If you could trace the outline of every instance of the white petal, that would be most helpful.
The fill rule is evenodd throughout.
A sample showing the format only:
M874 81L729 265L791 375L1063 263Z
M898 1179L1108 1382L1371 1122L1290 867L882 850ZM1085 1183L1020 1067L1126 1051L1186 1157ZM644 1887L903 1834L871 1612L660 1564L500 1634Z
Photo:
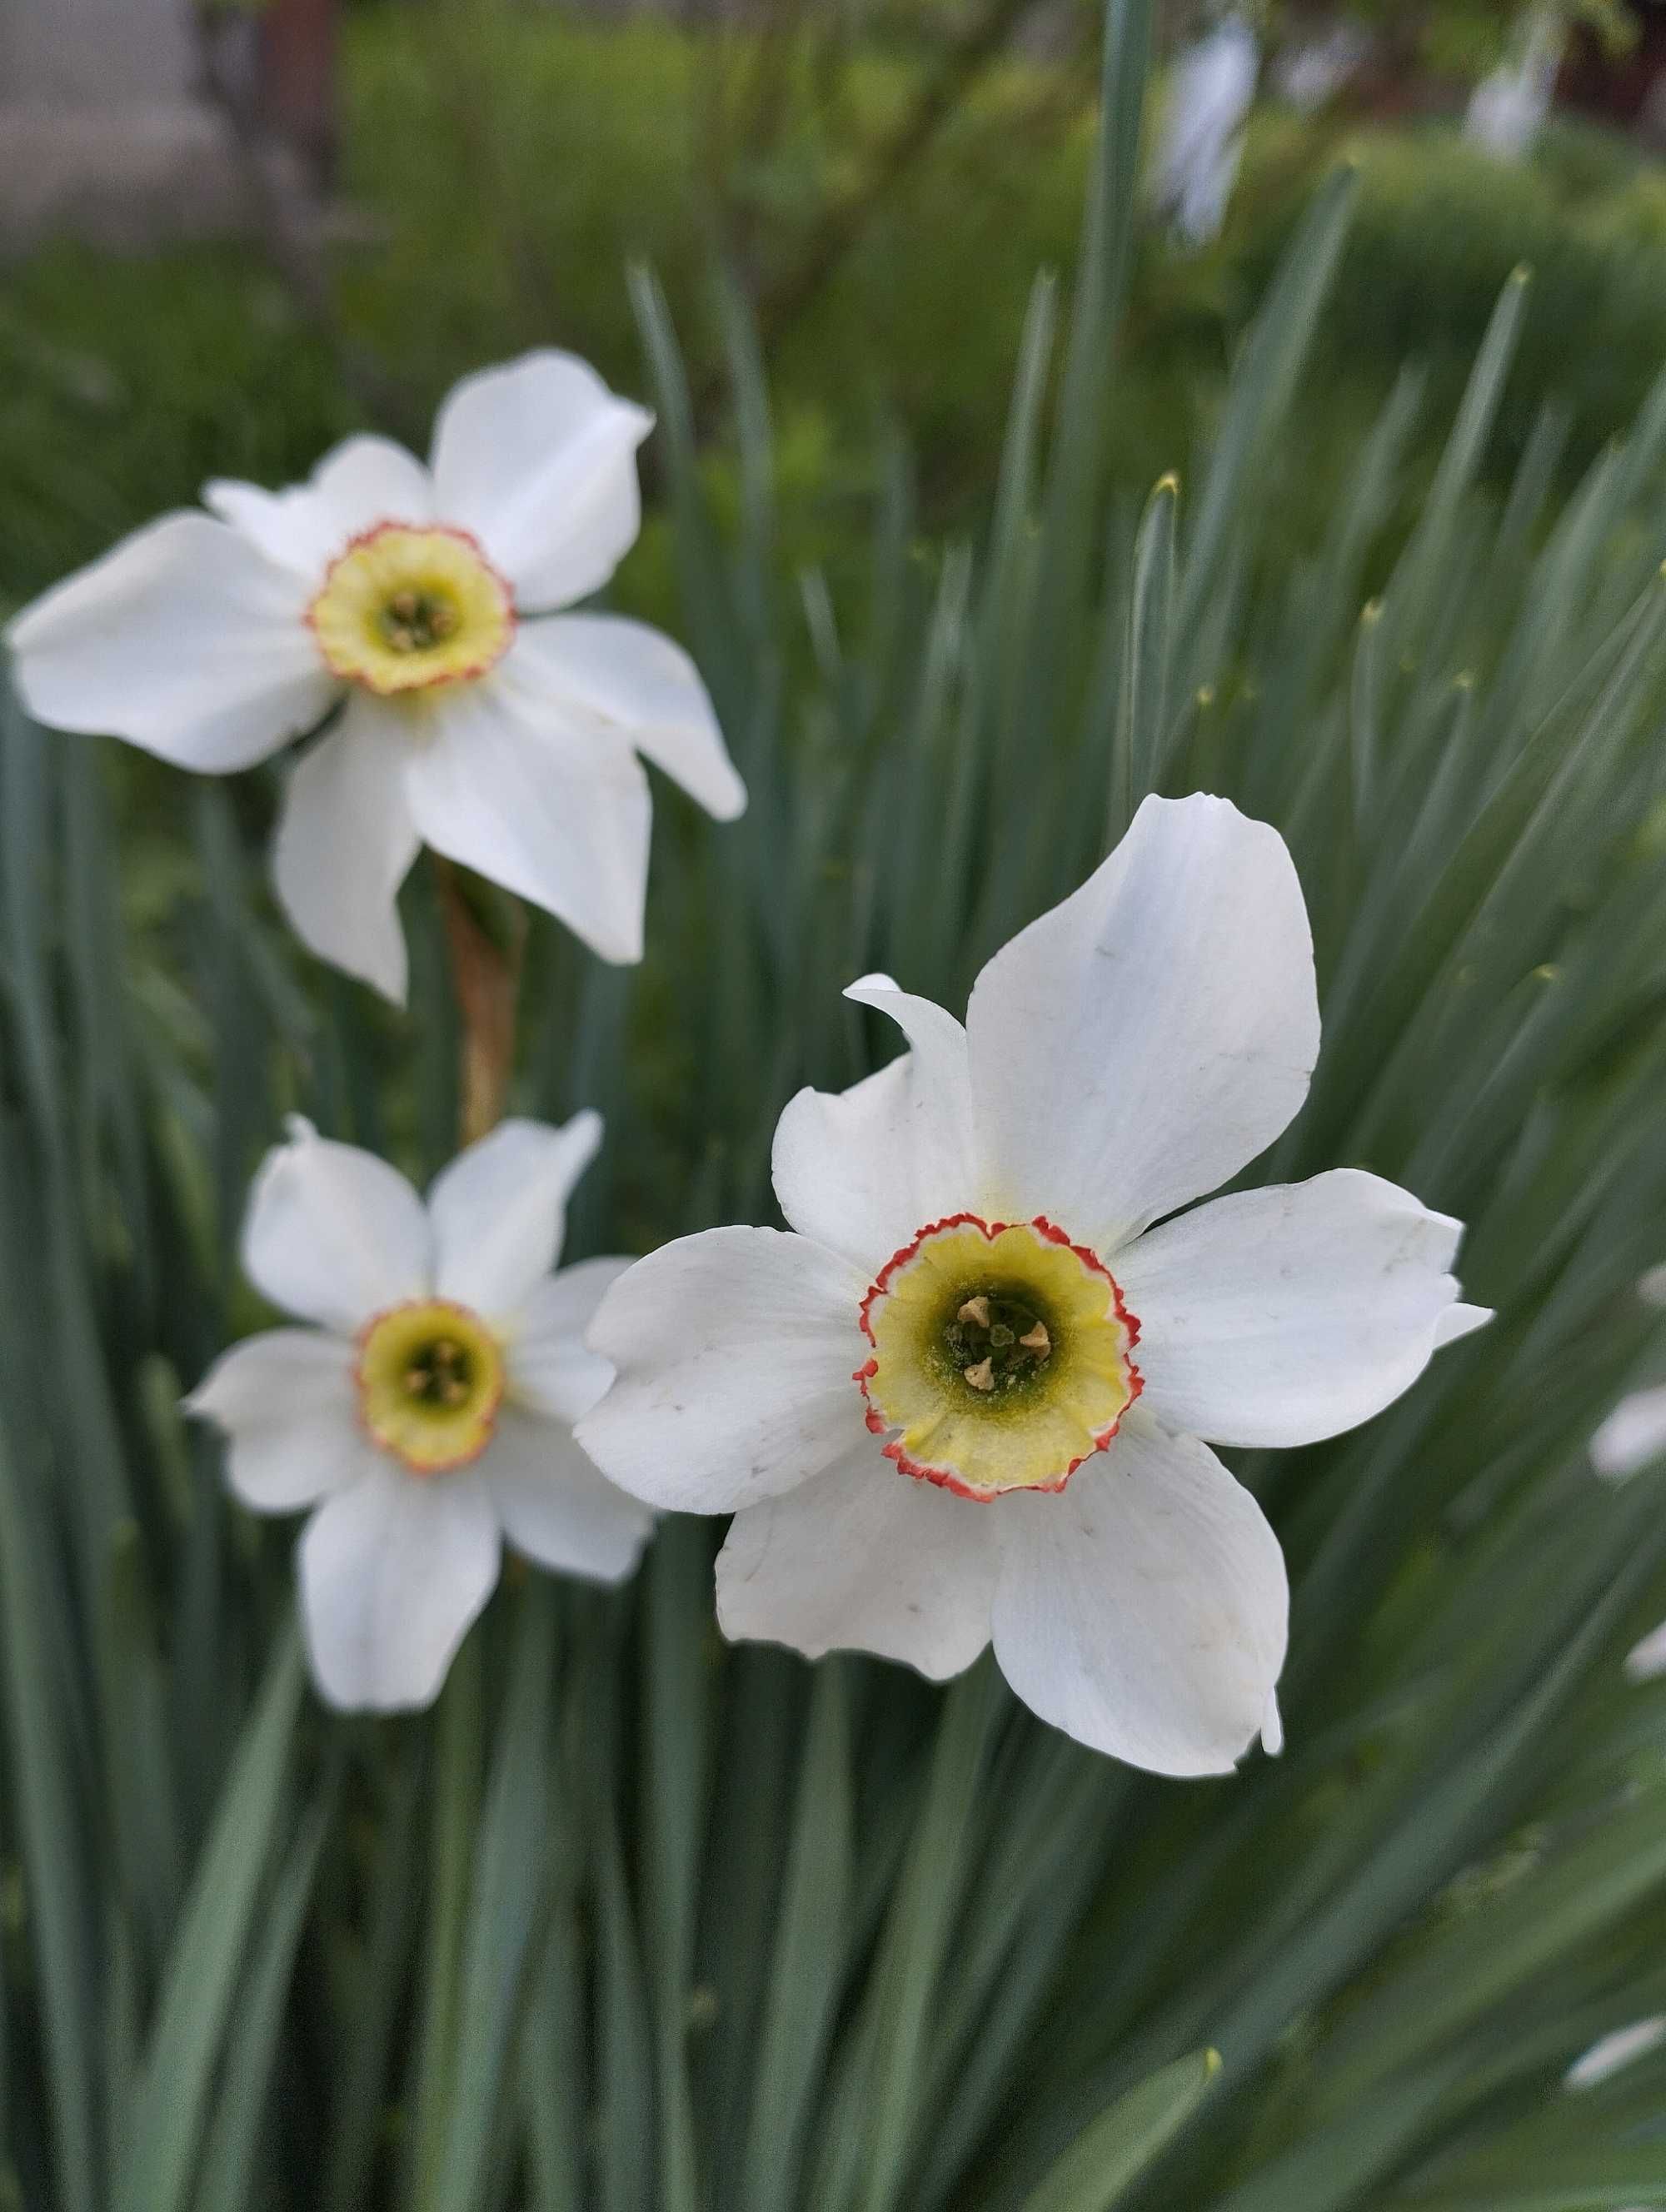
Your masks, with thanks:
M524 1119L507 1120L457 1157L433 1182L427 1201L433 1238L435 1292L494 1319L511 1316L556 1263L564 1232L566 1200L601 1144L602 1125L599 1115L587 1109L558 1127Z
M453 389L436 418L431 465L441 518L471 530L514 586L520 606L542 611L568 605L600 589L638 533L641 513L635 451L654 425L651 414L614 396L593 368L571 355L550 349L468 377Z
M1602 1423L1591 1440L1590 1455L1596 1472L1608 1480L1625 1480L1666 1452L1666 1386L1659 1386L1625 1397Z
M319 464L308 483L276 494L231 480L213 480L203 488L204 501L270 556L309 580L309 598L320 586L328 567L354 538L385 522L424 525L434 520L433 486L424 465L402 447L379 435L358 435L340 443Z
M587 718L624 736L633 746L685 789L707 811L722 822L733 819L745 810L746 791L729 757L710 698L691 658L668 637L647 625L610 614L561 615L527 625L519 641L531 678L539 682L577 718Z
M1017 936L982 970L970 998L967 1024L981 1139L1009 1218L1045 1214L1093 1249L1112 1251L1151 1222L1228 1179L1278 1137L1302 1104L1318 1048L1319 1025L1310 935L1296 871L1279 833L1219 799L1199 795L1177 801L1147 798L1120 846L1078 892Z
M427 844L554 914L605 960L630 963L641 958L652 807L645 774L627 744L615 733L575 731L526 683L519 642L489 678L451 688L431 711L432 726L413 753L407 790L418 830Z
M120 737L182 767L204 773L229 773L263 759L323 718L337 691L303 618L306 595L292 576L270 562L236 531L199 513L165 516L125 540L101 559L58 585L17 617L7 632L19 694L31 715L58 728Z
M841 1095L803 1090L788 1103L776 1127L772 1163L774 1184L786 1218L800 1233L846 1255L870 1278L923 1227L955 1212L976 1209L982 1195L976 1161L965 1033L953 1017L928 1000L897 991L886 979L872 977L850 987L844 995L887 1013L903 1030L913 1048Z
M430 1293L429 1222L420 1200L406 1179L384 1160L358 1148L319 1138L310 1123L292 1116L290 1141L268 1152L253 1183L243 1233L243 1266L251 1280L275 1305L350 1336L371 1316L404 1301Z
M496 1514L475 1469L423 1479L380 1454L366 1478L321 1504L303 1532L297 1556L308 1655L320 1693L331 1705L344 1710L392 1711L427 1705L436 1696L459 1644L491 1593L499 1571L500 1542Z
M862 1400L852 1377L866 1349L857 1315L866 1281L842 1260L805 1239L764 1229L736 1227L712 1231L666 1245L635 1266L605 1294L589 1333L590 1347L613 1364L617 1378L605 1399L576 1425L579 1442L611 1480L654 1505L696 1512L727 1512L792 1489L830 1464L865 1433Z
M737 1514L716 1565L717 1611L727 1637L784 1644L813 1659L836 1649L866 1650L914 1667L933 1680L945 1680L970 1666L988 1644L999 1554L995 1510L909 1477L883 1457L874 1439L866 1436L851 1453L798 1490Z
M1083 1462L1061 1495L1017 1492L998 1502L1003 1556L993 1615L995 1656L1012 1688L1042 1717L1088 1746L1156 1772L1183 1777L1228 1771L1261 1732L1285 1655L1289 1591L1280 1545L1256 1503L1200 1441L1167 1436L1148 1419L1134 1415L1105 1452Z
M1666 1674L1666 1622L1662 1624L1633 1647L1625 1661L1625 1674L1633 1682L1640 1683L1653 1680Z
M544 1278L525 1298L505 1331L508 1393L512 1400L531 1410L573 1425L600 1401L614 1377L611 1363L587 1346L584 1337L605 1292L633 1263L627 1259L610 1256L588 1260Z
M244 1504L257 1512L280 1513L300 1510L359 1477L374 1452L358 1419L352 1346L341 1338L314 1330L287 1328L265 1332L238 1343L220 1358L185 1404L188 1412L216 1423L228 1440L225 1472L230 1488Z
M303 757L289 778L274 846L273 867L277 896L299 937L317 956L368 982L395 1003L404 1003L407 975L406 947L397 908L397 893L421 845L404 788L410 744L400 717L360 693L350 697L339 723Z
M1436 1325L1435 1349L1439 1350L1462 1340L1490 1322L1494 1317L1494 1310L1457 1301L1443 1310Z
M502 1523L504 1534L514 1548L545 1568L614 1584L632 1574L654 1520L649 1509L610 1484L562 1425L510 1409L500 1414L497 1431L480 1464L481 1476Z
M1262 1750L1269 1757L1281 1756L1285 1745L1284 1723L1276 1690L1269 1692L1260 1734Z
M1134 1356L1145 1380L1145 1406L1165 1428L1230 1444L1289 1447L1331 1437L1370 1418L1408 1389L1433 1356L1442 1318L1452 1310L1458 1286L1449 1271L1462 1233L1460 1223L1428 1211L1408 1193L1372 1175L1344 1169L1294 1185L1278 1186L1221 1197L1146 1234L1110 1262L1141 1333Z

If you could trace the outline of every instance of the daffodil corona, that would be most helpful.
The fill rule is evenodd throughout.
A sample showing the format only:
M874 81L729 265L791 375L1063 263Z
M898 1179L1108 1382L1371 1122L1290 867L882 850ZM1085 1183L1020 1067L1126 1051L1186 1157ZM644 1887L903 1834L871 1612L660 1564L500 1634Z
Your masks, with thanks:
M1260 1734L1276 1748L1288 1591L1280 1547L1258 1506L1209 1445L1296 1445L1339 1432L1378 1412L1416 1379L1437 1348L1487 1318L1456 1300L1457 1225L1375 1176L1347 1170L1181 1210L1240 1170L1281 1133L1303 1102L1320 1041L1310 938L1296 872L1278 834L1215 798L1146 801L1124 842L1079 891L1014 939L982 972L963 1024L878 976L848 994L893 1017L911 1049L842 1096L800 1093L775 1133L775 1188L793 1233L730 1227L680 1241L641 1261L608 1291L588 1336L617 1377L577 1433L612 1480L652 1504L735 1515L718 1564L718 1612L729 1635L880 1652L940 1680L967 1667L990 1641L1012 1688L1041 1715L1088 1744L1173 1775L1226 1771Z
M308 1651L322 1694L342 1708L393 1709L425 1704L437 1692L456 1646L497 1580L501 1539L542 1565L595 1581L616 1583L633 1570L653 1516L606 1481L572 1439L572 1424L605 1389L611 1370L581 1343L584 1326L624 1261L597 1259L555 1273L568 1195L600 1139L597 1117L583 1114L562 1129L511 1121L461 1155L435 1182L426 1208L403 1176L371 1154L319 1139L306 1123L265 1161L252 1194L243 1245L247 1273L273 1302L314 1325L258 1334L226 1353L188 1402L228 1436L227 1478L243 1503L263 1513L316 1507L300 1543L301 1581Z
M210 482L203 495L211 512L164 516L26 609L8 630L20 695L37 720L68 730L113 734L198 772L228 773L259 761L334 716L291 775L275 848L276 886L294 927L315 952L402 1000L407 956L394 901L423 843L553 912L605 959L640 959L650 822L650 795L638 754L662 768L720 820L738 816L745 800L699 674L678 647L647 626L611 615L562 612L605 586L641 525L635 453L653 422L571 355L543 350L459 383L439 411L429 466L385 438L355 436L327 455L307 483L275 495L241 483Z

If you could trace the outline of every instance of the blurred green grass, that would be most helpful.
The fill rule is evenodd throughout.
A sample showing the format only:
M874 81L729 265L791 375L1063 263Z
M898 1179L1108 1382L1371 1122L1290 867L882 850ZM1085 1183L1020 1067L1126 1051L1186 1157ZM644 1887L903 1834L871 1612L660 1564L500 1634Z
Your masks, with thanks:
M210 472L283 482L366 415L342 356L371 361L404 432L419 443L434 401L465 369L537 342L570 344L627 389L643 384L624 271L636 259L656 269L689 354L696 392L719 381L722 341L714 273L721 248L767 295L873 143L908 106L924 64L903 49L859 52L827 82L790 64L773 88L780 113L760 132L733 125L758 98L757 49L726 48L727 138L712 121L715 78L694 40L660 22L602 29L487 10L371 9L350 15L344 57L344 191L354 234L330 255L334 330L316 329L262 258L240 245L191 246L125 260L63 242L0 274L0 605L21 603L150 514L190 499ZM1566 408L1566 481L1633 416L1666 350L1666 173L1601 134L1561 125L1531 166L1501 167L1441 127L1362 134L1272 112L1258 118L1227 234L1207 253L1182 258L1150 235L1140 252L1107 470L1132 495L1209 441L1243 330L1318 175L1343 151L1363 167L1359 213L1324 327L1302 473L1277 487L1281 550L1309 545L1359 440L1408 356L1429 367L1428 461L1509 269L1531 262L1536 295L1488 463L1499 482L1516 464L1547 398ZM987 74L866 222L858 242L804 312L765 340L777 430L780 514L788 561L839 569L868 531L872 497L901 434L933 525L976 526L986 508L1033 272L1069 265L1091 131L1091 100L1076 71L1009 60ZM656 611L666 595L651 538L625 589Z

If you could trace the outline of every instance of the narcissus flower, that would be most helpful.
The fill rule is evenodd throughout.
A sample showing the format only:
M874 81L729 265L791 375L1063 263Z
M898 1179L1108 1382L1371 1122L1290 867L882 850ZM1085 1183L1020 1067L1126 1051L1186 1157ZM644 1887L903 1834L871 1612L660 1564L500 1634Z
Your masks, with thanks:
M436 1695L457 1646L497 1582L501 1540L547 1568L611 1583L633 1571L653 1516L607 1482L572 1438L572 1425L606 1389L611 1370L581 1340L599 1297L627 1262L599 1258L551 1273L563 1234L565 1200L600 1141L598 1117L583 1113L560 1129L509 1121L450 1164L423 1201L399 1172L369 1152L320 1139L305 1121L264 1163L252 1194L242 1250L248 1276L273 1303L313 1325L258 1334L223 1355L187 1404L226 1432L228 1481L246 1506L267 1514L316 1507L300 1540L300 1578L309 1656L322 1695L344 1709L422 1706Z
M1146 801L1126 841L1079 891L1014 939L982 972L963 1025L938 1006L872 977L848 994L892 1016L912 1049L841 1097L800 1092L775 1133L775 1187L793 1233L729 1227L672 1243L633 1267L605 1296L588 1336L618 1377L577 1433L612 1480L659 1506L735 1515L718 1567L718 1612L729 1635L782 1641L810 1655L858 1646L944 1678L968 1667L989 1641L1011 1685L1037 1713L1089 1745L1174 1775L1227 1771L1261 1730L1274 1743L1288 1595L1281 1551L1259 1508L1208 1445L1302 1445L1374 1415L1416 1379L1437 1347L1487 1317L1455 1302L1459 1225L1372 1175L1346 1170L1176 1212L1236 1173L1279 1135L1302 1103L1320 1041L1310 939L1297 875L1280 837L1216 798Z
M277 889L294 927L313 951L401 1000L407 960L394 897L422 843L548 908L608 960L641 958L651 803L639 753L661 768L720 820L739 815L745 801L699 675L681 649L650 628L611 615L557 613L604 586L641 526L635 451L653 422L573 356L544 350L464 380L441 407L429 466L383 437L355 436L329 453L307 484L274 495L242 483L211 482L203 494L211 513L179 512L155 521L25 609L8 631L22 701L37 720L68 730L117 735L190 769L218 774L250 767L341 710L291 775L275 848Z

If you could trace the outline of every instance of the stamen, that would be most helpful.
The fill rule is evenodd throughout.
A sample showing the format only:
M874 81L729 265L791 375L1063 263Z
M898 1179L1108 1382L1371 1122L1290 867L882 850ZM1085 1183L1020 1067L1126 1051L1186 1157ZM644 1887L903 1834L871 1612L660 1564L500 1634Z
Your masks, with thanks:
M989 1301L987 1296L981 1295L966 1301L959 1309L957 1316L959 1322L987 1330L990 1328L990 1314Z
M964 1370L964 1378L971 1387L982 1392L991 1392L994 1388L993 1361L987 1356L982 1362Z
M1051 1343L1049 1334L1044 1324L1038 1321L1032 1328L1017 1340L1019 1345L1045 1358L1050 1353Z

